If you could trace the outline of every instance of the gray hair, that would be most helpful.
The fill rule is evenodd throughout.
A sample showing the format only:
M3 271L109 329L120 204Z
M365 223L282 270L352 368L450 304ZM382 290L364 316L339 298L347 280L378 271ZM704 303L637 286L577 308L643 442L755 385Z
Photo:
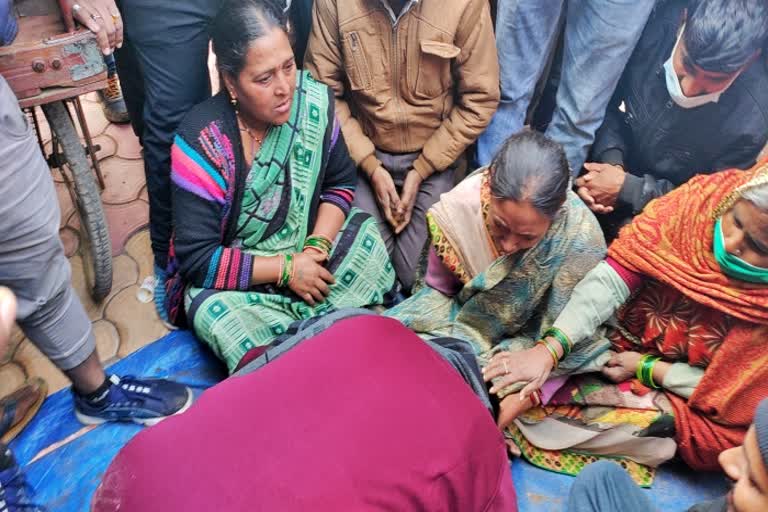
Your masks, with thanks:
M570 178L568 162L562 146L537 131L526 130L512 136L504 143L491 164L491 191L494 196L515 201L530 202L532 206L550 219L554 217L566 199Z
M767 182L744 191L741 196L742 198L751 202L760 210L768 213L768 182Z

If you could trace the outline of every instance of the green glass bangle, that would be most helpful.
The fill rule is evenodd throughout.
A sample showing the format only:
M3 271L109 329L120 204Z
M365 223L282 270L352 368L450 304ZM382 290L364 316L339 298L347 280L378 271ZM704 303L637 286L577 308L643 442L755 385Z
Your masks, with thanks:
M316 238L310 238L305 241L304 246L318 247L327 249L331 247L331 244L327 240Z
M316 236L311 236L307 238L304 245L309 246L321 248L325 249L329 252L332 247L332 243L327 237L320 236L314 235Z
M636 374L637 378L646 386L655 389L659 389L662 387L657 385L653 379L653 371L655 364L662 358L650 355L644 355L638 363Z
M655 357L648 360L645 365L646 367L646 373L647 383L651 388L656 389L662 388L654 382L653 376L653 372L655 365L661 358L659 357Z
M637 364L635 377L641 382L643 382L643 369L644 363L647 357L650 357L647 355L645 355L641 357Z
M544 332L544 337L552 337L556 339L560 344L563 350L563 354L562 358L565 358L571 352L573 345L567 335L561 330L555 327L551 327Z
M292 270L293 262L293 256L290 254L286 254L284 257L283 274L282 272L281 278L278 284L278 287L285 287L289 282Z

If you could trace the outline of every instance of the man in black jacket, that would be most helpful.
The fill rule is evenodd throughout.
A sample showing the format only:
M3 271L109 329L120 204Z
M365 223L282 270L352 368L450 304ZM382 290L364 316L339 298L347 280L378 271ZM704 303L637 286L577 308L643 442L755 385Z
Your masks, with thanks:
M576 180L579 195L599 217L608 238L613 238L620 227L641 211L647 203L682 184L696 174L710 173L729 168L750 168L768 138L768 66L762 52L768 33L768 4L762 0L671 0L661 3L652 15L621 79L592 149L591 161L585 164L586 173Z

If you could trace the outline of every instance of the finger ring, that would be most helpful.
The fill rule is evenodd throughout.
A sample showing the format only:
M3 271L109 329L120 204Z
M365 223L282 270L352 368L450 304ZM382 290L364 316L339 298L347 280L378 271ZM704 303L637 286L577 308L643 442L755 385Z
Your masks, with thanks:
M76 3L72 5L72 9L73 13L79 11L82 7L78 4Z
M508 374L509 372L508 365L507 367L507 362L505 361L503 361L503 365L505 370L505 373Z
M91 16L90 16L92 20L97 21L102 19L102 16L101 16L97 14L91 14Z
M120 17L120 16L116 14L112 14L111 16L113 21L114 22L118 21Z

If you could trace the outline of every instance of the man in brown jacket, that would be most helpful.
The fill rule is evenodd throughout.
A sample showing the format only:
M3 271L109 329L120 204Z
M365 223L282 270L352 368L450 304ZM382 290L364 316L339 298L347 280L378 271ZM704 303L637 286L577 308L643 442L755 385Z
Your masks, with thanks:
M406 291L412 287L415 268L427 237L426 212L443 194L452 188L455 162L488 125L499 101L499 75L497 54L487 0L315 0L313 24L304 63L312 75L333 88L337 98L336 112L351 155L361 170L354 204L376 217L400 281Z

